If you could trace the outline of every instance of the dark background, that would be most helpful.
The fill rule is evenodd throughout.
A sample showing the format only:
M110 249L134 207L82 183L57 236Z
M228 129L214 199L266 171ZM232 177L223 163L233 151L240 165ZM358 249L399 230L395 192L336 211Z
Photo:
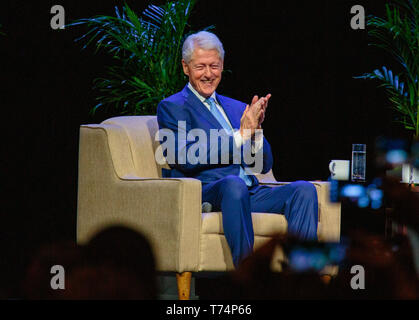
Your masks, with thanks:
M368 14L383 15L385 1L347 0L298 1L294 0L270 1L242 1L200 0L195 8L191 20L192 29L197 30L213 23L226 51L225 68L233 72L225 74L218 92L249 103L254 94L272 94L267 117L264 124L265 134L272 146L274 155L274 172L277 179L282 181L328 179L328 164L331 159L351 159L351 143L367 143L368 159L367 176L375 174L372 161L374 141L378 135L404 135L403 131L392 121L392 114L382 89L377 89L375 83L352 78L388 63L389 59L384 53L367 45L368 41L366 30L352 30L350 8L357 4L363 5ZM2 190L5 197L2 208L2 260L1 279L11 285L17 282L31 254L42 244L75 239L77 196L77 174L79 125L89 123L98 123L115 114L102 111L93 116L88 112L95 103L95 93L92 89L92 79L104 74L105 69L112 61L103 53L94 54L93 48L81 51L81 45L73 41L86 30L82 28L67 28L63 30L51 30L50 25L50 8L56 4L64 5L67 22L100 14L114 15L114 5L122 5L123 1L85 0L48 1L1 1L0 21L7 36L0 36L0 65L3 150L1 160L3 176ZM137 12L144 10L149 3L159 4L163 1L126 1Z

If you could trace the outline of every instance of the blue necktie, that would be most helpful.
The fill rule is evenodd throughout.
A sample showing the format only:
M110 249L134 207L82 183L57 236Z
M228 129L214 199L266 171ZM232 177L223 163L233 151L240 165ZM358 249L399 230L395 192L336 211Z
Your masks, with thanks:
M220 111L217 107L215 102L213 98L211 97L206 99L206 101L210 106L210 111L221 125L227 132L231 132L232 128ZM247 186L252 186L252 182L251 178L247 175L245 173L245 169L241 166L240 165L240 170L239 177L244 180Z
M231 132L232 130L232 128L220 111L217 107L214 99L210 97L211 98L207 98L206 101L210 106L210 110L211 112L221 125L227 132Z

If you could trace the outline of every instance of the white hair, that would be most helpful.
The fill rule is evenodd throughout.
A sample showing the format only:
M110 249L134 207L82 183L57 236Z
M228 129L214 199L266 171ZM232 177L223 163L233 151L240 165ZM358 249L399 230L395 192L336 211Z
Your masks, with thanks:
M216 35L210 32L205 31L201 31L194 34L189 35L185 40L183 44L182 51L182 57L186 63L190 63L194 49L198 47L205 50L211 50L215 49L218 53L221 60L224 60L224 54L225 54L222 43Z

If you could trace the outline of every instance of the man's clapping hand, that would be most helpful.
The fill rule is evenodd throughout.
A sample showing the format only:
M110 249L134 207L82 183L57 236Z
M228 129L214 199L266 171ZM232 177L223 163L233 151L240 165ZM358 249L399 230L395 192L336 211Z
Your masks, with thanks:
M268 94L267 96L259 98L257 95L254 96L250 105L251 106L247 105L241 119L240 132L243 138L246 140L254 136L256 129L261 129L261 125L264 120L266 111L271 94Z

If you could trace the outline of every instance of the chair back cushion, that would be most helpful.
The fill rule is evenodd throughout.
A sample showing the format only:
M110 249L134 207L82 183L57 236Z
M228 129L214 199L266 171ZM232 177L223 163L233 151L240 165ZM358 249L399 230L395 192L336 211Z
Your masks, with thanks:
M155 156L156 150L160 144L158 140L156 142L155 137L158 130L159 129L156 116L122 116L118 117L113 117L102 122L102 124L120 126L125 132L127 137L131 152L132 159L137 177L147 177L156 178L161 176L162 167L169 168L166 162L161 165L157 163ZM110 143L111 153L117 148L112 148L112 144Z

